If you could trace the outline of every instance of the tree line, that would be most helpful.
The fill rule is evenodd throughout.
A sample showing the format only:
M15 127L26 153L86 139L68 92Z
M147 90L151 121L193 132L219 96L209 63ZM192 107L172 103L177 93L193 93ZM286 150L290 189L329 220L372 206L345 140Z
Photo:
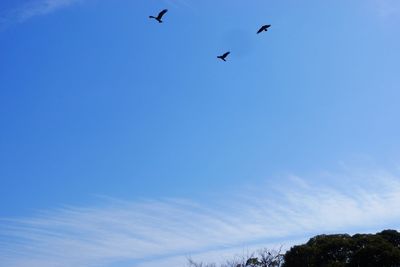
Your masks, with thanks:
M400 267L400 233L395 230L385 230L375 234L360 234L350 235L346 234L318 235L312 238L305 244L294 246L284 253L280 250L274 250L264 249L243 257L236 258L219 265L221 267ZM217 267L217 264L213 263L196 262L189 259L188 267Z

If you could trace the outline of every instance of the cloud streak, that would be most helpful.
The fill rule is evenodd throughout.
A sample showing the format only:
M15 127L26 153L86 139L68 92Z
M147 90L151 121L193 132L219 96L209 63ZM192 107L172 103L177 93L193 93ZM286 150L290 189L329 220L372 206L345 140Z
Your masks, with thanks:
M157 259L157 263L176 262L186 255L207 254L217 251L231 251L248 246L272 243L286 243L318 233L336 231L349 231L360 229L379 229L384 228L400 219L400 180L398 176L383 172L355 174L332 175L323 183L307 183L306 179L293 176L288 178L277 187L269 184L237 194L232 194L223 201L214 201L212 205L203 205L189 200L175 199L153 200L131 202L112 199L105 200L102 205L91 207L65 207L57 210L44 212L32 218L5 220L0 221L0 261L4 266L17 267L28 266L32 267L109 266L118 262L128 262L132 265L117 265L120 266L155 266L151 264ZM344 186L336 181L351 181Z
M83 1L84 0L30 0L17 7L7 11L0 18L0 24L4 27L14 23L21 23L36 16L48 14L60 9L64 8Z
M378 14L381 18L390 18L397 17L400 13L400 2L396 0L374 0L372 1L373 5L373 8Z

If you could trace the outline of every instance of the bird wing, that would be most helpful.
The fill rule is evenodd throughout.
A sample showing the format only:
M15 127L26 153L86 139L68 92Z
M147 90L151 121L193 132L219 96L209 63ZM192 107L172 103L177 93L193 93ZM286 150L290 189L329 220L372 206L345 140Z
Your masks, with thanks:
M223 58L227 57L230 53L231 52L227 52L222 55Z
M165 15L166 12L167 14L168 10L169 9L165 9L163 10L158 14L157 18L160 19Z
M261 28L257 31L257 35L258 34L264 31L267 31L268 28L272 26L270 25L265 25L261 26Z
M265 25L262 27L264 31L266 31L272 26L270 25Z

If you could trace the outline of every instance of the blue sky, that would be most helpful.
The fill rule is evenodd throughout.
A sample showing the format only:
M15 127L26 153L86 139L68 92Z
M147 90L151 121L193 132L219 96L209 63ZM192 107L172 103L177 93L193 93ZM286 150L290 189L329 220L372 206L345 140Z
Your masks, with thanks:
M0 3L0 258L9 266L143 266L181 264L182 257L189 254L210 258L219 253L231 254L245 248L303 240L315 233L370 231L399 227L400 212L392 212L400 205L399 142L400 54L400 3L394 0L320 1L234 1L154 0L150 1L106 0L7 0ZM162 25L147 18L164 8L169 10ZM258 35L254 34L261 24L273 24L269 32ZM232 52L226 63L217 60L216 56L228 50ZM333 217L324 214L326 210L332 211Z

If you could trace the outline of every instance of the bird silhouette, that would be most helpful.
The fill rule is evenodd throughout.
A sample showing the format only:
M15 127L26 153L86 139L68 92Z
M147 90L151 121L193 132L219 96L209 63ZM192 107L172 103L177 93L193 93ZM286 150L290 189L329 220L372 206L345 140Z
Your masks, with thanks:
M220 56L217 56L217 58L222 59L220 60L226 61L226 57L231 53L229 51Z
M269 27L271 27L271 25L264 25L257 31L257 35L258 34L264 31L267 32Z
M154 19L158 21L160 23L164 22L162 21L162 17L167 13L168 9L165 9L161 11L156 17L154 16L149 16L150 19Z

